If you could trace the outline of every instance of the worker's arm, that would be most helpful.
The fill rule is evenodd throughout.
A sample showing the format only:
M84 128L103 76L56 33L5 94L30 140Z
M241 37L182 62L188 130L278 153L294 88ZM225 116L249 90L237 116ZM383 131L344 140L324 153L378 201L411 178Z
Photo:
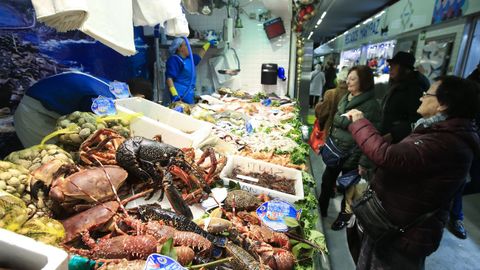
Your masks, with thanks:
M210 41L205 43L202 47L202 48L198 53L198 54L202 59L206 53L207 52L211 45L216 45L217 43L217 41L215 40L210 40Z
M166 83L169 90L172 96L172 100L175 101L176 101L180 100L180 96L179 98L178 93L175 87L172 79L171 78L167 78Z

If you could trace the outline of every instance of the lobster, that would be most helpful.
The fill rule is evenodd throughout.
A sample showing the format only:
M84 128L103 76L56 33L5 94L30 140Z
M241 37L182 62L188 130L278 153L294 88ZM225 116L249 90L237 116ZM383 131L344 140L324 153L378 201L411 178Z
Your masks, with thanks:
M126 258L127 260L146 259L151 254L157 252L157 241L153 236L147 235L140 235L136 236L126 235L122 235L109 238L101 238L97 244L91 237L88 232L82 235L83 242L90 248L90 250L73 248L72 247L68 248L70 252L78 254L82 256L86 256L92 259L98 260L99 259L121 259Z
M209 233L200 228L199 226L184 216L175 213L161 208L158 204L151 204L147 205L143 205L139 206L136 210L138 214L144 221L161 220L166 223L174 227L180 231L188 231L193 232L202 236L212 242L216 246L220 247L224 247L226 243L227 239L224 237L216 236Z
M211 190L209 186L213 181L218 173L217 162L213 149L209 148L204 153L197 164L187 159L188 152L167 144L161 142L161 137L156 135L155 140L151 140L137 136L128 139L123 142L117 150L116 157L118 164L144 181L147 182L153 181L154 191L160 187L160 182L162 182L162 191L160 199L163 199L163 194L167 192L167 197L172 205L173 209L178 213L192 219L193 215L188 207L188 203L196 202L203 196L203 192L210 194ZM190 191L193 183L199 188L190 193L181 196L174 185L173 176L178 177ZM211 165L207 174L199 165L205 161L206 157L210 157L211 161ZM225 159L222 159L221 165L225 163ZM194 155L190 154L192 160ZM159 168L164 168L164 172Z

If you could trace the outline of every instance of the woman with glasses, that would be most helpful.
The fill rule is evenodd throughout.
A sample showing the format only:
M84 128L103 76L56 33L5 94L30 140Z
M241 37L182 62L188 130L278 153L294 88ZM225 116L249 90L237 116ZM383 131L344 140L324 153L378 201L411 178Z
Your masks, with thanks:
M376 245L367 233L363 235L361 250L356 269L424 269L426 256L430 255L439 247L444 227L447 222L450 203L455 193L464 183L474 156L480 155L480 141L477 127L473 120L479 108L478 85L459 77L447 76L439 78L420 98L421 103L417 110L422 117L414 125L413 132L397 144L392 144L384 139L359 110L352 110L347 113L352 122L349 126L350 132L364 154L377 165L377 169L371 181L371 185L389 216L391 222L399 226L405 226L428 212L433 214L403 233L398 234L387 243Z

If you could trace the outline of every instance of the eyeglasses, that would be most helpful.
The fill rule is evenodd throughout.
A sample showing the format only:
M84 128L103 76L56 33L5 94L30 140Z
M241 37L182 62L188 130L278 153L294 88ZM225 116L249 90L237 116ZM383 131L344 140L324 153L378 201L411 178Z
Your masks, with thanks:
M431 96L436 97L437 95L436 94L432 94L427 92L423 92L423 93L422 97Z

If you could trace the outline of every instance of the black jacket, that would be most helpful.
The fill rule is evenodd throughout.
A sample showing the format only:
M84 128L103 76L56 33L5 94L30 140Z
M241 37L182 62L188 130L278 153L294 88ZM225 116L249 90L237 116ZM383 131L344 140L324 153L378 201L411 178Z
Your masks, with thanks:
M480 73L478 68L474 70L467 78L468 79L476 82L480 84Z
M391 134L393 143L399 142L411 132L411 125L417 121L421 116L416 112L420 104L420 97L422 96L422 92L427 90L424 82L420 78L418 72L411 72L405 79L395 83L392 83L387 93L382 102L381 134Z

